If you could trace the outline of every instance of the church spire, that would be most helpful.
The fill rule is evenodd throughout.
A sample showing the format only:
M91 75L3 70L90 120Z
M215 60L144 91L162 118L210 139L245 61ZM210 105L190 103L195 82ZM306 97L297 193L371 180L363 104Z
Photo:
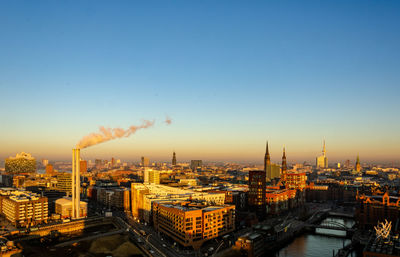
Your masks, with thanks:
M282 164L282 168L281 166L282 171L281 175L281 179L284 183L286 181L287 165L286 158L286 154L285 147L284 145L283 149Z
M264 160L264 172L267 172L267 168L269 164L270 166L270 158L268 144L268 140L266 143L266 150Z
M323 156L326 156L326 151L325 140L324 138L323 145Z

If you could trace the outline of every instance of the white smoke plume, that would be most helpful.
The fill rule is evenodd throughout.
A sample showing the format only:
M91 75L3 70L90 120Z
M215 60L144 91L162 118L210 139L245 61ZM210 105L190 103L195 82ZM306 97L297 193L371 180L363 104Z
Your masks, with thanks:
M92 133L82 138L78 144L77 143L77 148L81 148L81 149L98 144L111 140L124 137L128 137L136 132L137 130L152 127L156 121L152 121L144 120L142 124L139 126L131 126L127 129L126 130L121 128L106 128L102 126L99 128L100 132L96 133Z
M169 125L172 123L172 119L168 116L166 116L165 122L168 126Z

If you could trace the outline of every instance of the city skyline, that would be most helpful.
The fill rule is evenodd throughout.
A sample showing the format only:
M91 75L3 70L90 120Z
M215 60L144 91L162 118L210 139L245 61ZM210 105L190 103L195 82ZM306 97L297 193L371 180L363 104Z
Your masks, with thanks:
M4 159L22 151L30 153L37 158L57 160L69 160L71 150L82 137L98 130L98 126L127 128L133 124L140 124L142 119L156 120L155 126L127 138L115 140L81 151L89 159L117 156L121 159L134 160L146 155L153 159L170 160L172 151L176 151L178 160L200 159L214 161L262 162L265 140L269 139L272 162L278 162L284 143L287 147L288 160L313 162L320 152L322 138L327 140L327 155L331 163L355 159L358 153L362 161L398 162L400 154L400 121L396 119L400 104L397 99L400 94L399 79L400 58L398 48L400 44L399 19L400 2L370 3L363 1L325 3L272 3L256 2L252 5L236 2L181 2L172 8L166 3L159 4L122 2L117 5L100 1L96 5L88 3L10 2L0 4L0 29L3 39L0 43L0 87L2 94L0 109L2 120L0 139L0 158ZM163 122L168 115L174 121L169 125Z

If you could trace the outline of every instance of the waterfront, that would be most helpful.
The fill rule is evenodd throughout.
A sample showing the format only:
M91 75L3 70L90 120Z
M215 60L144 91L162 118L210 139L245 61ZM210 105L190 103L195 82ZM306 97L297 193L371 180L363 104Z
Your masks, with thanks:
M341 231L321 229L317 229L316 234L304 234L299 237L295 239L290 243L279 251L276 255L276 257L312 257L333 256L333 249L335 253L345 245L350 243L350 239L342 238L335 236L329 236L334 235L344 236L346 232ZM351 227L355 222L352 220L337 218L327 218L322 222L336 222ZM359 257L355 251L351 256Z

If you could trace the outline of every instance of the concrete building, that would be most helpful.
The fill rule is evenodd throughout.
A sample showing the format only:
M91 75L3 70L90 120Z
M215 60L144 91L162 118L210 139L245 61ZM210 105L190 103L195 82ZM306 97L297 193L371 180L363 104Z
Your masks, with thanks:
M68 195L71 195L72 191L72 174L70 173L64 172L62 173L58 173L57 176L57 189L60 191L64 192Z
M259 220L265 220L266 208L266 175L265 171L261 170L254 170L249 172L249 183L248 202L250 210L256 213Z
M48 199L32 192L15 190L10 192L9 196L2 199L1 203L2 205L1 210L6 219L11 222L14 226L19 227L24 227L28 226L35 225L45 222L48 218Z
M149 167L150 165L150 161L148 157L146 157L142 156L141 159L141 163L142 167Z
M154 202L154 213L153 218L154 228L170 237L183 246L190 246L198 250L205 241L221 236L234 231L235 227L235 207L230 205L216 206L207 206L202 204L182 201L183 202Z
M207 193L199 192L161 185L152 184L148 184L132 183L131 188L131 198L132 216L144 221L150 223L152 219L151 219L153 204L156 201L188 200L195 200L204 201L210 204L219 205L223 205L225 200L225 193Z
M193 171L197 171L199 169L201 170L203 165L202 164L202 160L191 160L190 167L192 170Z
M270 164L268 165L267 166L267 171L266 175L267 181L272 181L270 180L274 179L280 178L280 169L281 169L280 165L276 164Z
M51 176L54 175L54 169L52 164L48 164L45 166L45 170L46 174L51 175Z
M97 201L109 209L114 208L127 211L130 211L130 190L126 188L121 187L117 187L103 188L99 187L96 189L97 193Z
M160 172L159 170L155 170L147 168L145 168L144 173L144 183L156 184L160 184Z
M80 160L80 173L83 174L87 172L87 161L85 160Z
M60 198L55 201L55 212L56 214L60 214L61 218L64 219L71 218L72 216L72 199L70 198ZM83 201L80 201L80 207L79 209L80 217L86 217L87 215L87 203Z

